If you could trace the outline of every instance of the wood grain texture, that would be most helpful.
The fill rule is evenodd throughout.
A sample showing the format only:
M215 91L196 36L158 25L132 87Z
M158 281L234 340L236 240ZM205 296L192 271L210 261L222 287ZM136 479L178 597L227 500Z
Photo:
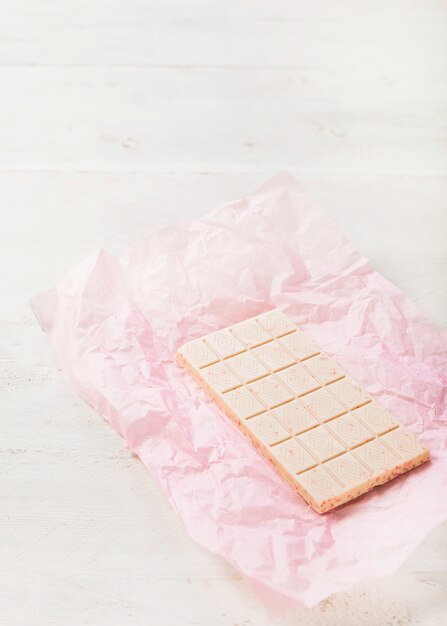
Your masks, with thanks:
M0 301L0 615L7 626L192 624L226 626L270 625L271 621L249 588L231 568L193 543L142 464L123 448L123 441L69 389L27 305L31 295L56 283L68 267L101 245L117 253L150 229L196 217L220 203L248 193L269 176L284 168L295 174L376 267L414 299L437 324L447 328L447 248L446 54L447 10L444 1L400 0L342 0L336 3L254 0L244 2L132 0L22 0L0 4L0 232L2 297ZM382 580L368 580L310 610L299 609L276 623L284 625L441 626L447 613L447 529L445 525L435 531L398 572Z
M297 169L303 173L348 173L352 176L368 173L391 174L443 175L445 170L445 115L442 108L447 98L445 82L433 77L426 86L421 82L422 72L415 71L392 86L380 73L361 69L348 73L343 65L339 68L243 68L237 71L226 68L93 68L76 67L63 71L57 67L1 68L2 96L0 100L0 170L149 171L198 171L207 172Z

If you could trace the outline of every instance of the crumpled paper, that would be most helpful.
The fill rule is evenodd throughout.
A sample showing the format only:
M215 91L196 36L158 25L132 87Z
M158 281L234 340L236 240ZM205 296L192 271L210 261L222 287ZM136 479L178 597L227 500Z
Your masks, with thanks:
M285 598L310 606L366 576L384 576L396 569L431 529L447 517L447 337L430 323L403 293L372 268L328 217L314 207L293 178L282 173L252 195L229 204L188 225L164 228L131 248L126 258L116 258L101 250L70 271L57 287L34 298L33 309L56 351L59 362L78 392L124 437L125 442L153 474L193 539L212 552L222 556L264 593L263 597ZM275 307L284 311L376 398L430 447L434 460L336 511L320 517L278 476L174 360L175 351L182 343Z

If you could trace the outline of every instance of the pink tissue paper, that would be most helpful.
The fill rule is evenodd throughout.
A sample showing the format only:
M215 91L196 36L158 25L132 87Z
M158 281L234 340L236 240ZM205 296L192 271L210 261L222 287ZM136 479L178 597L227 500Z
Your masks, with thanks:
M63 369L79 393L124 437L126 446L140 457L172 504L191 536L202 546L226 559L268 599L286 599L310 606L368 576L385 576L397 568L431 529L447 517L447 337L431 323L403 293L373 269L326 214L314 208L293 177L281 173L248 197L231 203L190 224L161 229L131 248L124 259L101 250L71 270L57 287L34 298L33 310L50 339ZM369 393L430 446L432 461L334 512L320 517L280 478L174 360L175 351L183 343L277 306L364 386Z

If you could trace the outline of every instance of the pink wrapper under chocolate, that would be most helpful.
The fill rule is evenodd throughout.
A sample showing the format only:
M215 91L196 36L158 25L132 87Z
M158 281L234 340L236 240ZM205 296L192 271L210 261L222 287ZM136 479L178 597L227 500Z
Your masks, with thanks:
M258 588L266 601L280 597L310 606L368 576L384 576L396 569L430 530L447 517L447 340L396 287L372 269L368 260L358 254L341 230L321 211L314 209L294 178L284 174L273 178L251 196L227 205L186 226L166 228L151 235L119 259L102 250L74 268L56 288L34 298L33 309L51 341L61 366L79 393L124 437L126 446L136 453L155 477L193 539L209 550L223 557ZM320 517L280 478L174 360L176 349L187 341L275 307L279 308L303 329L430 448L433 461L334 512Z

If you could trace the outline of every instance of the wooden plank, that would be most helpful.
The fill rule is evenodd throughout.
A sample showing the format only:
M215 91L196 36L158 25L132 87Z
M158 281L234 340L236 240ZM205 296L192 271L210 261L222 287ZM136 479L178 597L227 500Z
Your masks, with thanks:
M1 70L2 94L0 101L0 170L34 169L178 171L187 170L208 172L293 169L308 173L393 173L442 174L445 170L445 106L447 91L445 82L430 82L428 94L425 85L418 82L418 74L408 75L395 90L377 74L366 78L348 76L345 70L338 74L325 70L214 70L79 68L67 72L61 68L22 69Z
M231 1L223 3L198 0L186 3L179 0L158 1L126 0L66 0L62 3L54 0L23 0L0 7L0 60L1 64L48 65L223 65L227 67L253 66L324 67L337 68L344 64L349 68L380 67L384 75L392 68L422 68L445 67L444 41L446 12L442 0L402 2L341 0L337 4L287 0L276 4L268 0Z

